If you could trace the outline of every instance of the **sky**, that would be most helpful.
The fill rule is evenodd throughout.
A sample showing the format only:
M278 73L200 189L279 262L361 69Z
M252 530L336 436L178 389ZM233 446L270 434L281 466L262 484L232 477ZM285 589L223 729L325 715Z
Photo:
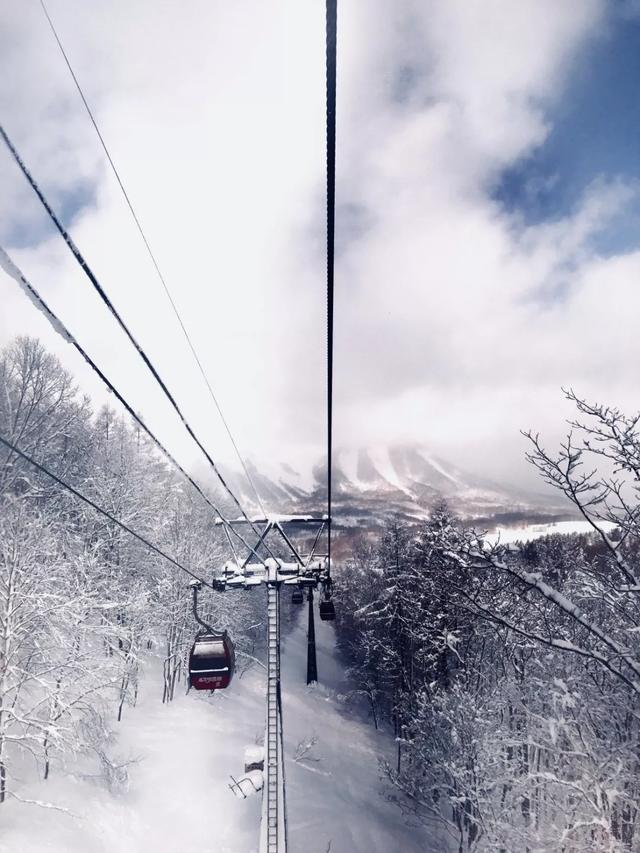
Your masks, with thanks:
M415 442L461 467L511 483L531 483L521 429L534 428L554 447L571 413L561 388L634 412L639 408L640 316L640 2L590 0L560 4L551 0L338 0L336 281L334 441L339 448ZM326 423L324 5L319 0L150 2L49 0L47 5L239 447L268 474L283 461L301 470L323 454ZM6 0L0 6L0 112L4 126L113 301L147 351L214 457L233 466L233 449L205 388L38 3ZM5 150L0 150L0 243L142 416L185 464L194 465L199 454L53 228ZM9 278L0 272L0 345L18 334L39 335L99 406L109 399L74 351L54 334Z

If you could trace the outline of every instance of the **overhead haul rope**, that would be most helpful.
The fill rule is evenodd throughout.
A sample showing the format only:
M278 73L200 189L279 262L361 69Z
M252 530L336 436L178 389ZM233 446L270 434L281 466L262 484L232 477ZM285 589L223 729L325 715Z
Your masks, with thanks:
M0 434L0 442L5 445L8 449L53 480L59 485L90 506L96 511L110 520L154 552L178 568L206 586L212 588L211 584L204 580L158 547L83 494L38 462L29 456Z
M189 334L184 324L159 265L153 252L118 171L91 109L83 91L45 4L44 0L39 0L51 30L67 67L93 126L140 235L166 295L168 299L202 377L208 389L209 394L216 408L239 461L258 502L262 513L266 518L266 512L252 477L238 447Z
M335 159L336 137L336 64L337 42L337 0L326 0L326 158L327 180L327 494L328 518L327 522L328 540L328 574L330 578L331 564L332 483L333 408L333 348L334 326L334 255L335 233Z
M236 562L239 562L229 534L230 529L241 543L261 562L261 558L254 549L228 521L216 505L166 448L92 359L64 324L47 304L36 289L27 279L0 245L0 267L26 291L27 295L39 310L44 314L54 330L76 349L85 361L100 379L108 390L114 395L134 421L138 424L166 458L186 479L200 495L208 505L220 518Z
M178 415L187 431L204 455L224 488L254 532L258 535L257 529L226 482L213 459L198 438L183 414L173 396L141 346L131 332L111 301L81 253L53 210L2 126L0 124L0 134L18 166L27 180L70 250L72 254L103 301L140 356ZM262 542L272 558L275 558L267 543Z

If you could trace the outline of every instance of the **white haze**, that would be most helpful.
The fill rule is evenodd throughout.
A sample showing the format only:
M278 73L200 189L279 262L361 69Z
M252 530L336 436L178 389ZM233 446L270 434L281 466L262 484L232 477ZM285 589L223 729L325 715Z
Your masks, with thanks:
M636 187L604 180L594 183L576 210L565 218L528 228L493 202L489 189L502 170L539 146L551 129L550 108L563 100L576 60L607 34L608 5L597 0L561 5L550 0L396 3L342 0L339 11L338 84L338 251L336 279L336 442L342 446L415 440L458 463L514 481L528 477L519 429L536 426L556 440L567 411L559 386L636 409L640 253L602 257L594 251L592 237L638 195ZM49 7L241 449L257 460L283 459L300 467L322 452L325 425L324 94L323 5L310 0L170 3L51 0ZM56 204L76 207L84 195L90 197L70 223L73 237L216 456L228 461L231 450L90 126L38 5L7 0L0 11L0 109L5 127ZM105 370L183 461L194 462L197 453L58 237L54 235L4 150L0 155L2 235L13 258ZM0 343L19 333L37 334L58 353L97 402L107 398L69 347L53 335L13 283L0 278Z

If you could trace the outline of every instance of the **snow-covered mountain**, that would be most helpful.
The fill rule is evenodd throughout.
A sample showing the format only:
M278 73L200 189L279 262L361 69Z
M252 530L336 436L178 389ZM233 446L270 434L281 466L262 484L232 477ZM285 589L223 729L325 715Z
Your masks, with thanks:
M419 446L405 444L353 449L339 449L334 454L333 474L334 494L334 519L337 526L349 527L357 525L375 526L393 514L412 521L424 518L435 503L443 498L462 517L490 526L531 521L551 521L572 517L570 511L552 496L500 485L461 470ZM298 471L286 464L276 465L269 471L249 463L249 470L266 508L271 512L315 512L323 510L326 499L326 462L322 461L306 472ZM243 503L256 509L254 496L245 477L234 473L230 478Z

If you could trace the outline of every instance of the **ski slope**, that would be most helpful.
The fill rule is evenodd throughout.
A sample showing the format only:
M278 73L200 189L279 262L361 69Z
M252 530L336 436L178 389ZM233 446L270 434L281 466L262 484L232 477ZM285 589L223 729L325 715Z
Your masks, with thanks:
M241 801L228 788L229 776L241 774L244 748L264 736L264 670L257 667L236 678L229 690L214 695L179 694L172 704L161 705L161 670L157 660L148 662L137 707L126 709L115 749L121 759L133 759L127 789L112 793L81 774L63 776L58 769L47 783L28 780L34 769L25 764L20 796L46 801L69 810L73 815L10 801L1 808L0 852L5 853L236 853L257 853L260 815L260 794ZM444 844L430 843L425 829L407 826L399 809L385 798L385 787L379 773L379 754L393 751L393 740L347 712L337 696L347 688L335 651L333 627L316 620L320 685L306 688L306 605L300 608L293 630L283 641L282 673L289 853L326 853L330 841L330 853L443 853ZM318 737L305 760L294 760L297 745Z
M330 841L330 853L444 853L446 848L430 839L425 829L407 826L399 808L385 798L385 786L380 777L379 756L386 755L390 760L394 745L392 739L346 712L334 696L348 688L335 653L334 628L315 617L319 684L312 688L305 687L306 659L306 604L294 630L283 641L283 659L284 722L289 843L289 853L326 853ZM294 761L293 756L299 742L307 742L314 734L318 739L311 753L318 761Z

